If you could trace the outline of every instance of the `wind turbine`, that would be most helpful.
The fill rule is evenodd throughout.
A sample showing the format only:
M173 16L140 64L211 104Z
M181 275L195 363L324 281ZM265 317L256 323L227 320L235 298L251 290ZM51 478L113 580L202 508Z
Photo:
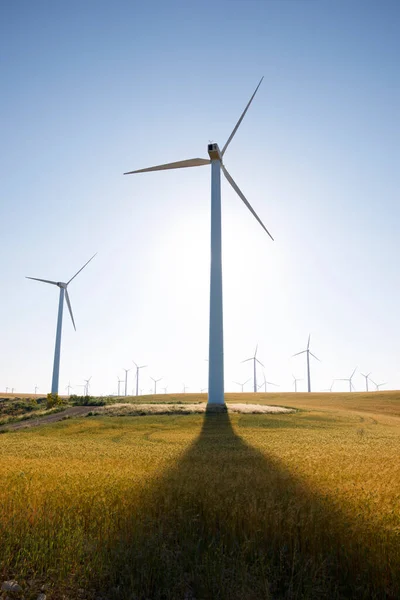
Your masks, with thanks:
M136 361L132 361L133 363L136 367L136 396L138 396L139 386L139 371L142 367L143 368L147 367L147 365L138 366L135 362Z
M34 390L35 396L37 394L37 390L39 389L37 385L36 384Z
M227 149L242 121L263 79L261 79L256 89L221 151L217 143L208 143L208 149L209 159L195 158L151 167L128 172L123 174L131 174L163 170L201 166L211 164L211 261L210 284L209 352L209 367L208 404L224 404L224 369L223 346L223 317L222 284L221 230L221 170L227 180L253 215L273 241L271 235L262 222L227 170L223 162L223 157Z
M88 379L84 379L85 383L86 381L85 391L85 395L88 396L89 394L89 387L90 381L92 377L92 376Z
M367 393L369 391L368 382L369 377L371 373L371 372L367 374L360 373L365 379L366 385L366 389ZM372 383L372 380L371 381Z
M330 388L328 388L321 391L328 392L332 392L332 391L334 384L335 380L333 380L331 385Z
M374 384L376 389L375 390L375 391L379 391L380 387L388 384L387 383L387 382L382 383L378 384L371 379L370 381Z
M118 396L119 398L121 394L120 393L120 384L124 382L123 381L121 378L120 380L118 375L117 377L118 383Z
M315 356L310 350L309 348L310 344L310 334L309 336L306 350L304 350L293 355L293 357L297 356L301 354L306 353L307 355L307 376L308 388L308 392L311 392L311 385L310 366L310 362L309 357L310 355L316 359L316 360L320 361L320 359Z
M4 393L8 393L8 390L11 388L7 387L6 388L6 392Z
M355 392L355 388L352 382L352 379L357 369L357 366L350 377L350 378L335 379L337 380L335 381L348 381L349 383L349 390L351 393L354 389Z
M15 389L16 388L11 388L11 393L13 394Z
M279 385L272 382L266 381L265 374L263 371L264 380L263 383L258 386L258 388L262 388L260 387L264 386L264 392L267 393L267 385L272 385L276 387L279 387Z
M295 386L295 392L297 393L298 389L297 391L297 383L298 381L302 381L304 379L300 378L296 378L292 373L294 388Z
M157 380L151 377L150 377L153 381L155 386L154 389L154 395L156 395L157 391L157 383L163 379L161 378L157 379Z
M183 385L183 393L186 393L186 391L188 388L189 387L184 384Z
M235 383L241 387L241 393L243 393L243 391L244 385L250 381L250 379L247 380L243 383L237 382L233 382Z
M256 365L257 361L261 366L265 367L264 366L256 357L258 348L258 344L256 347L254 356L250 358L243 361L242 362L242 363L247 362L252 360L253 362L253 391L257 393L257 380Z
M72 281L89 263L96 255L96 252L83 266L67 283L41 279L30 277L26 277L26 278L54 285L60 288L58 313L54 359L51 392L53 394L58 394L59 380L60 355L61 347L62 321L63 315L64 297L65 297L73 325L76 331L76 328L73 316L71 305L67 288Z
M164 394L168 393L167 392L167 387L169 386L161 388L164 390Z
M66 387L68 397L70 395L70 391L73 386L71 386L70 381L69 383Z
M127 390L128 376L128 372L132 369L124 369L123 367L123 369L125 372L125 398L127 395Z

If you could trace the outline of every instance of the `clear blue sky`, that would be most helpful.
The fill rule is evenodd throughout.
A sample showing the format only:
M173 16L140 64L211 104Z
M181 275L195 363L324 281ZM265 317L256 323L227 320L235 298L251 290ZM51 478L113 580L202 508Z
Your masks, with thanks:
M134 361L146 364L141 385L147 393L152 385L148 376L163 377L169 391L197 391L207 385L210 174L208 167L124 177L123 171L207 154L209 139L223 145L262 75L264 81L225 158L226 166L276 239L273 244L227 184L223 183L223 224L226 390L251 376L251 365L239 362L251 355L257 342L267 378L291 390L291 373L305 377L304 357L289 358L304 347L311 332L313 350L323 361L313 365L314 389L328 388L333 378L349 377L355 366L393 388L400 388L399 179L399 116L400 3L394 0L241 0L193 2L75 1L66 2L14 0L0 4L1 88L1 227L0 390L10 386L27 393L37 384L43 393L50 387L58 297L56 288L27 280L25 275L66 281L97 250L99 255L71 285L70 293L77 329L75 334L67 314L64 321L60 387L80 384L92 374L92 393L115 393L118 375ZM355 378L356 389L364 387L360 377Z

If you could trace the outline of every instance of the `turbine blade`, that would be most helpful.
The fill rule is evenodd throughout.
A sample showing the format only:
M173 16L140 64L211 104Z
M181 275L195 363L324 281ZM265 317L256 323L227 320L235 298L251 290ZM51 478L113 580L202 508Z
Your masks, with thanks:
M38 281L50 284L57 285L57 282L49 280L39 279L41 278L25 277L29 279Z
M307 349L309 349L310 341L311 334L309 334L308 342L307 347Z
M82 268L78 270L78 271L67 283L67 287L71 281L86 267L97 254L97 251L94 255L84 264Z
M256 360L261 366L265 368L264 364L256 358Z
M251 360L254 360L254 357L251 357L251 358L243 360L242 362L241 360L242 363L247 362Z
M272 382L267 381L264 383L266 383L270 385L272 385L276 387L280 387L279 384L276 384Z
M226 178L236 192L250 211L266 232L274 242L274 239L254 210L241 191L228 172L223 164L221 162L221 167L224 174Z
M65 289L65 296L67 304L72 321L75 330L76 332L76 328L73 315L70 301L67 289Z
M351 380L354 375L357 369L357 367L356 367L353 372L350 378Z
M223 157L226 150L234 136L242 121L254 97L259 88L264 77L262 77L256 89L242 114L240 118L223 148L221 153Z
M169 163L147 168L142 169L124 173L123 175L140 173L154 171L175 169L207 165L211 162L209 159L195 158L186 160Z
M293 357L297 356L306 352L308 351L306 350L299 352L291 356Z
M319 358L314 355L310 350L309 353L309 354L314 357L314 358L320 362L321 362Z

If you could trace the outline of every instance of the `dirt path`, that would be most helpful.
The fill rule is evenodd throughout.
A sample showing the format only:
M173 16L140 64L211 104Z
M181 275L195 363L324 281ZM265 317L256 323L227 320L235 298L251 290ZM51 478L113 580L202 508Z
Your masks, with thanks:
M28 428L60 421L67 417L71 417L84 416L93 410L93 407L84 406L68 407L61 412L51 414L18 422L6 424L0 427L0 431L5 429L10 430L15 430L24 428Z

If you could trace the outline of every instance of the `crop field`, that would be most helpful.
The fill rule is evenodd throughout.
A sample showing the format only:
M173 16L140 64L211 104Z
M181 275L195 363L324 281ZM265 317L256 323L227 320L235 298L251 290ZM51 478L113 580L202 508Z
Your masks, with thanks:
M2 581L15 579L22 588L25 600L36 599L43 585L48 600L225 599L229 600L350 598L395 600L400 597L400 392L382 392L366 394L227 394L227 403L264 403L296 408L297 412L281 414L252 414L238 413L134 416L94 416L65 420L54 424L0 434L0 565ZM206 398L201 395L147 397L142 401L199 402Z

